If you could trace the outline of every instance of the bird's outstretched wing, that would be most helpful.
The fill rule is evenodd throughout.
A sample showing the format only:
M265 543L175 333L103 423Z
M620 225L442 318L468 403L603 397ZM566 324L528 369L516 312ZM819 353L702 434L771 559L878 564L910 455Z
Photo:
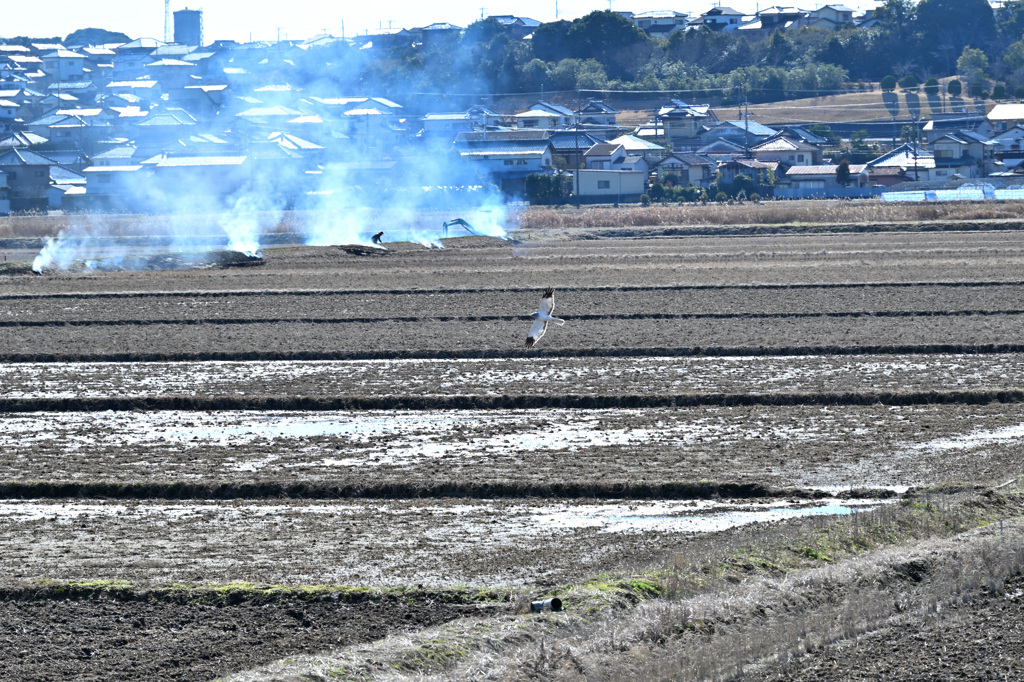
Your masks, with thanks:
M526 340L525 347L528 348L532 348L535 344L545 333L547 322L543 320L535 320L531 326Z
M553 298L554 292L553 288L549 287L545 291L540 301L539 312L550 316L552 314L554 307L554 303Z

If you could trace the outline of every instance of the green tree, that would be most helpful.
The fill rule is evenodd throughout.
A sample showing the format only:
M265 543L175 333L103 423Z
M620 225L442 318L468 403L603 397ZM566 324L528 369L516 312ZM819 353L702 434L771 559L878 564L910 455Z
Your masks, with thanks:
M1006 98L1006 87L1002 84L996 84L993 88L991 95L993 99L1001 100Z
M1024 66L1024 40L1018 40L1007 47L1002 59L1005 66L1011 71L1015 71Z
M784 32L777 30L771 34L765 59L768 64L775 66L780 66L790 61L794 56L795 49L793 43Z
M891 75L888 75L881 79L880 84L880 89L884 92L891 92L896 89L897 84L897 80L895 76Z
M843 187L848 186L851 181L850 163L847 159L843 159L839 163L836 170L836 179L838 184Z
M549 62L556 62L575 56L569 51L568 40L568 34L572 24L566 20L560 20L555 22L543 23L534 30L531 42L534 54L537 58Z
M958 73L962 75L969 75L977 72L981 72L983 78L989 78L986 72L989 67L989 59L981 49L968 47L964 48L956 63Z
M921 0L916 8L917 26L920 32L922 49L926 52L932 66L950 72L957 57L970 45L992 45L996 37L994 12L988 0Z
M923 87L924 93L930 97L938 96L939 92L939 83L937 79L933 78L929 78L925 83Z
M951 96L955 97L959 97L962 92L962 83L957 79L952 79L947 84L947 91Z
M594 11L574 21L567 34L567 42L575 57L585 59L594 58L602 65L609 76L615 79L632 80L638 68L650 55L654 45L650 38L630 21L620 14L612 11Z
M909 74L899 81L899 85L905 90L913 90L917 88L919 84L918 79L913 74Z
M1005 37L1003 41L1007 42L1012 41L1020 37L1024 32L1024 0L1009 0L1004 6L996 15L997 27L1000 34Z
M879 21L882 30L899 42L905 42L909 40L912 34L916 17L916 9L913 0L887 0L875 9L874 15Z

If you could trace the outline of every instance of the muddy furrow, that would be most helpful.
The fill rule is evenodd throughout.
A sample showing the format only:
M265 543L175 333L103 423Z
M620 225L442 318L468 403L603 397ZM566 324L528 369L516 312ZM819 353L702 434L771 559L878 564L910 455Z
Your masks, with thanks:
M889 499L899 496L894 490L882 488L853 488L839 492L796 488L777 488L754 483L702 482L636 483L567 482L542 483L532 482L513 483L454 481L435 484L388 482L359 485L342 485L319 481L291 483L269 481L248 483L184 482L132 482L0 481L0 499L117 499L140 500L240 500L277 499L300 500L365 499L394 499L399 500L461 498L486 500L532 498L578 499L695 500L720 499Z
M327 361L497 359L583 357L732 357L831 355L887 355L992 354L1024 352L1024 344L935 344L875 346L840 346L836 345L760 347L735 346L622 348L528 349L406 350L356 351L345 350L325 352L306 351L286 352L247 351L243 352L168 353L155 352L149 353L118 352L114 353L20 353L0 354L0 364L72 362L222 362L267 361Z
M336 397L248 395L234 396L91 397L87 398L0 398L0 413L55 412L153 411L180 410L198 411L281 410L324 411L349 410L513 410L554 408L563 409L623 409L722 406L843 406L880 404L889 406L1012 403L1024 402L1024 390L965 390L943 391L800 393L762 393L662 395L503 395L349 396Z
M360 317L336 318L215 318L191 319L134 319L112 320L46 320L0 321L0 328L73 326L78 327L105 326L196 325L298 324L331 324L399 322L418 323L427 321L446 322L483 322L506 321L510 319L529 320L529 316L516 317L492 315L438 316ZM592 321L607 320L712 320L741 319L777 319L856 318L864 317L895 318L1024 315L1024 309L1014 310L975 310L896 311L862 311L806 313L792 312L758 313L679 313L629 314L592 314L572 315L571 319Z
M487 294L499 291L509 293L538 291L538 287L468 287L464 288L402 289L271 289L97 292L0 293L0 301L37 300L53 299L64 300L115 299L186 297L219 298L272 296L341 296L366 295L411 296ZM728 290L761 290L874 289L936 287L947 288L1024 286L1024 280L994 280L990 281L926 281L904 282L840 282L775 284L771 283L643 286L587 286L573 287L574 291L678 292Z

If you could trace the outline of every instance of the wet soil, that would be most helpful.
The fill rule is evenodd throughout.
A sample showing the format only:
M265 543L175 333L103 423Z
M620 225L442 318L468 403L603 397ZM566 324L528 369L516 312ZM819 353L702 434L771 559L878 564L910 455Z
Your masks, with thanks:
M376 640L389 634L434 625L456 618L487 613L475 604L446 604L431 600L411 604L397 597L347 604L330 602L258 604L248 603L217 606L138 601L45 599L0 601L0 679L36 682L59 680L156 680L207 681L240 669L255 667L288 655L312 654L332 648Z

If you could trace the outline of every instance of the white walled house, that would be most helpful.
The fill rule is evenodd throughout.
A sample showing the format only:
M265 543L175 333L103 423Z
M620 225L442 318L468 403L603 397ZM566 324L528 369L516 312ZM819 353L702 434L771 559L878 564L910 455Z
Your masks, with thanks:
M637 202L646 189L647 171L642 171L581 169L574 174L573 185L573 193L584 201L617 203L622 202Z
M969 131L961 131L941 136L933 141L931 149L937 171L944 169L949 170L949 175L958 174L965 178L985 177L994 170L994 144L983 137Z
M69 50L61 49L42 55L42 68L46 73L49 80L57 82L74 82L86 80L85 76L86 56Z

